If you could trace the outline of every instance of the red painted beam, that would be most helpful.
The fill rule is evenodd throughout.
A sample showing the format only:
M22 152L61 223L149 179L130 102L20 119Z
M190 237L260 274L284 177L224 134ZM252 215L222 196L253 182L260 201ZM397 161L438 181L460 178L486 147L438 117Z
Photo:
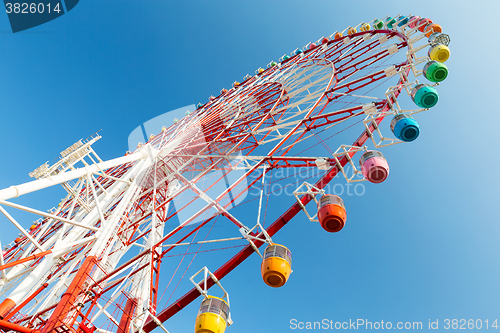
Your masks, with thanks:
M75 301L84 288L84 284L88 279L89 274L96 264L96 259L93 255L86 258L77 272L68 288L62 296L53 313L45 325L41 329L41 333L47 333L51 332L58 327L65 324L64 322L70 311L73 309ZM72 325L71 322L67 327Z
M4 330L6 332L10 331L14 331L22 333L29 333L40 332L38 331L34 331L34 330L20 325L14 324L10 322L4 320L0 320L0 329Z
M0 266L0 271L20 264L23 263L34 260L38 258L43 257L53 252L50 250L42 252L32 255L28 256L22 259L4 264L5 265Z

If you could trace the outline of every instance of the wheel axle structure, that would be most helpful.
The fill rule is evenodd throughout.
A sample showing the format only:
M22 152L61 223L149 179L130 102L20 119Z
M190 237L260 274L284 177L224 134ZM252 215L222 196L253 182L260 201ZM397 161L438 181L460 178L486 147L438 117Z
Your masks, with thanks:
M421 131L414 116L433 107L438 101L437 85L447 77L448 70L444 63L450 55L449 39L440 26L425 18L399 15L352 26L299 48L249 75L193 111L163 127L160 133L152 134L148 142L139 144L136 150L114 159L102 161L91 145L102 137L98 134L77 142L64 151L53 165L46 163L30 173L33 181L0 190L0 213L21 232L15 241L5 242L0 262L0 330L27 333L149 332L158 327L167 332L169 319L201 295L202 301L194 332L224 332L230 324L229 290L223 289L221 280L253 253L261 257L262 288L281 287L290 279L293 244L281 245L273 241L275 234L302 211L298 220L316 221L327 232L336 233L345 227L349 203L332 193L331 181L339 174L336 181L381 183L389 176L389 163L378 149L415 140ZM48 210L24 206L14 202L15 198L61 184L65 194L58 206ZM38 220L26 223L10 214L18 210L38 215ZM207 294L217 284L224 293L219 297ZM200 283L186 277L202 273L204 277ZM354 155L359 152L361 156L359 163L354 162Z

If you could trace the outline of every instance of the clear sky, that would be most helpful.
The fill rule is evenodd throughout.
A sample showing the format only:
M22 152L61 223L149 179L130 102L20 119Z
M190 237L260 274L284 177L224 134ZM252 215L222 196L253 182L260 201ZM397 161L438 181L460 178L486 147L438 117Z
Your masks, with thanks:
M278 290L270 289L257 279L261 268L255 255L222 281L230 293L234 324L226 332L290 332L292 319L303 322L329 320L341 322L360 319L376 322L423 322L425 331L429 321L439 320L439 331L444 331L445 319L500 320L500 268L498 258L500 252L499 195L498 103L499 47L497 35L500 3L496 1L457 2L296 0L250 1L182 1L82 0L71 12L53 21L28 31L12 34L6 15L0 15L0 37L2 41L0 93L1 131L0 188L29 181L28 173L46 161L52 161L67 147L101 129L102 138L94 147L103 160L122 156L128 148L128 136L137 126L167 111L202 102L237 80L298 47L351 25L388 15L413 14L434 19L451 37L451 57L447 64L451 74L439 87L440 101L433 111L421 117L421 136L412 144L392 146L387 154L392 169L388 180L378 186L367 184L365 195L348 198L348 224L340 234L326 234L314 225L295 219L278 234L279 241L294 249L294 272L286 286ZM170 332L192 332L198 304L198 300L165 324ZM42 209L58 206L61 190L50 190L15 201ZM0 222L5 228L0 238L3 244L10 242L18 234L1 215ZM28 227L31 220L25 219L22 224Z

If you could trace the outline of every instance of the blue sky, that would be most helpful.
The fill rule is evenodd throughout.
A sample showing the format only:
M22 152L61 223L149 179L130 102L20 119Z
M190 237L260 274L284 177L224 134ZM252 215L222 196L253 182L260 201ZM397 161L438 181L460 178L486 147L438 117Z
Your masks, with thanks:
M445 319L500 319L500 270L498 262L500 228L497 215L499 201L498 108L498 45L496 40L498 1L477 1L459 5L456 1L425 2L379 1L342 2L317 0L311 1L105 1L85 0L61 18L25 32L11 34L7 15L0 15L0 36L3 46L0 61L3 65L0 93L2 158L0 162L0 188L29 181L28 173L78 140L100 130L103 137L94 147L103 160L122 156L127 149L128 136L137 126L167 111L204 101L233 82L300 46L348 26L388 15L414 14L434 19L451 37L450 75L439 87L440 101L433 111L419 118L422 129L419 139L409 145L398 145L386 150L392 172L387 181L379 185L367 184L365 195L348 198L348 223L342 233L331 235L297 218L277 235L278 242L288 244L294 255L294 272L285 288L270 290L259 279L259 257L253 256L222 281L230 293L234 324L226 332L290 332L290 321L357 320L404 322L438 320L442 332ZM187 332L193 329L198 301L165 324L170 332ZM49 195L35 194L17 201L43 209L58 205L61 195L60 190L48 190ZM4 244L17 236L17 232L8 226L0 238Z

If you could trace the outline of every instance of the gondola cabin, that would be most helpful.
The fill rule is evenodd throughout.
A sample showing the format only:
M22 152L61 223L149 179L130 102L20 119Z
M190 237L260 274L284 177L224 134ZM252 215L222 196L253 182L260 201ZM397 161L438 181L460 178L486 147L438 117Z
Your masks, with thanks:
M364 153L361 157L359 162L363 176L369 181L373 183L380 183L384 181L388 177L389 171L389 167L387 162L382 153L372 150Z
M323 229L328 232L336 232L340 231L344 227L346 220L346 210L342 199L338 196L329 194L324 194L318 202L318 219Z
M226 301L220 298L212 296L207 296L202 302L196 319L195 326L195 333L224 333L226 329L230 309Z
M265 249L262 262L261 269L262 278L267 285L276 288L283 286L287 281L291 273L292 255L290 250L284 246L277 244L271 244Z

